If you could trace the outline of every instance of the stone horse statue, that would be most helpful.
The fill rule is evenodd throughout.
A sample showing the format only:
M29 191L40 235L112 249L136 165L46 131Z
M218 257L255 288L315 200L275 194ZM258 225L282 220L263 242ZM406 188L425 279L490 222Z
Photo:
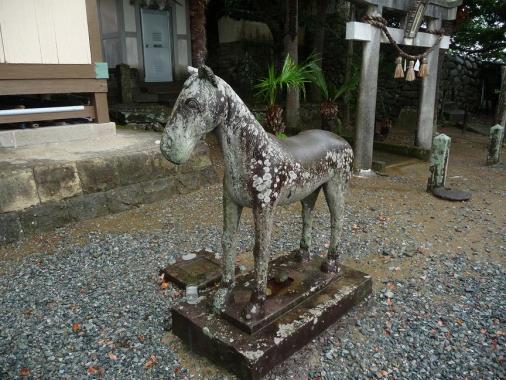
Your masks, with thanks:
M254 264L255 286L250 300L243 312L243 317L248 320L262 317L267 287L268 266L270 254L269 247L275 207L301 201L303 228L298 257L302 262L310 259L309 251L311 244L312 212L320 190L323 188L331 217L331 238L327 257L321 269L327 272L338 272L338 246L343 220L344 194L351 175L353 155L350 145L343 139L332 133L321 130L307 130L295 136L280 140L266 132L240 98L226 82L214 74L208 66L197 68L188 67L190 77L186 80L174 106L172 113L163 133L160 145L163 155L174 164L181 164L188 160L197 142L209 132L216 130L224 157L225 171L223 186L223 205L224 221L222 241L224 272L220 288L213 299L213 308L218 313L225 307L235 282L236 235L243 206L252 208L255 227Z

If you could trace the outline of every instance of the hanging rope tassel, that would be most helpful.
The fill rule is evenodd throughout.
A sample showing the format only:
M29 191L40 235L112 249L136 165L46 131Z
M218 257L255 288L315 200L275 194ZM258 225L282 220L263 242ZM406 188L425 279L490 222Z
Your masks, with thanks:
M419 75L417 76L422 78L428 76L429 72L428 71L428 63L427 58L424 57L422 60L418 74Z
M397 57L396 60L396 66L394 76L395 79L404 78L404 71L402 65L402 57Z
M414 81L416 78L414 68L414 61L409 61L409 64L408 69L406 75L406 81Z

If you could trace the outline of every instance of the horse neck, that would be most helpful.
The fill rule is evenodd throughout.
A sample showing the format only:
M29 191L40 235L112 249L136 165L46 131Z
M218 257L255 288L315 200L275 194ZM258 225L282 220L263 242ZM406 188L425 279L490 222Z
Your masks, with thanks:
M258 147L264 149L272 143L267 133L256 119L252 112L248 108L236 93L229 87L226 92L229 104L229 108L227 117L218 130L222 149L226 166L231 170L240 163L247 165L252 157L247 157L253 153L251 148Z

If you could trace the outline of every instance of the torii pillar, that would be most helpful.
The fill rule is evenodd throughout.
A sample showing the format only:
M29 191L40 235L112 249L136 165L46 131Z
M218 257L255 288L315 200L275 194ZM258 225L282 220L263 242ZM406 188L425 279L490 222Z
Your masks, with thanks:
M389 42L381 30L369 24L361 22L348 22L346 29L346 39L359 41L363 42L362 66L358 102L358 113L356 119L356 124L354 148L355 158L354 169L355 173L363 175L371 174L376 106L379 57L380 44ZM431 149L433 135L435 131L434 118L435 103L437 88L437 78L439 50L449 48L450 36L444 36L438 45L428 56L429 75L419 80L423 80L420 100L418 126L415 144L424 149ZM456 19L457 7L462 4L462 0L429 0L424 2L424 17L429 21L429 29L440 29L443 20L452 20ZM416 35L406 35L404 29L388 28L391 35L398 44L428 48L433 46L437 39L435 34L417 32ZM383 9L394 9L413 13L413 1L381 0L354 0L358 4L367 4L367 15L381 15ZM407 24L412 20L406 20Z

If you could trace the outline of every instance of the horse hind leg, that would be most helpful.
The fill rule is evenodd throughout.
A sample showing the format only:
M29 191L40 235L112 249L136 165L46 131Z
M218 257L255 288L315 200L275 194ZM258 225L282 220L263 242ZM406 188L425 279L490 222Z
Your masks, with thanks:
M322 270L325 272L339 272L339 246L344 216L344 196L347 186L347 181L337 174L322 186L323 187L327 203L329 208L331 220L331 235L327 258L322 265Z
M321 188L317 188L315 191L301 201L302 207L302 235L300 243L300 247L297 254L297 259L301 262L308 262L310 259L310 251L312 239L313 210Z

